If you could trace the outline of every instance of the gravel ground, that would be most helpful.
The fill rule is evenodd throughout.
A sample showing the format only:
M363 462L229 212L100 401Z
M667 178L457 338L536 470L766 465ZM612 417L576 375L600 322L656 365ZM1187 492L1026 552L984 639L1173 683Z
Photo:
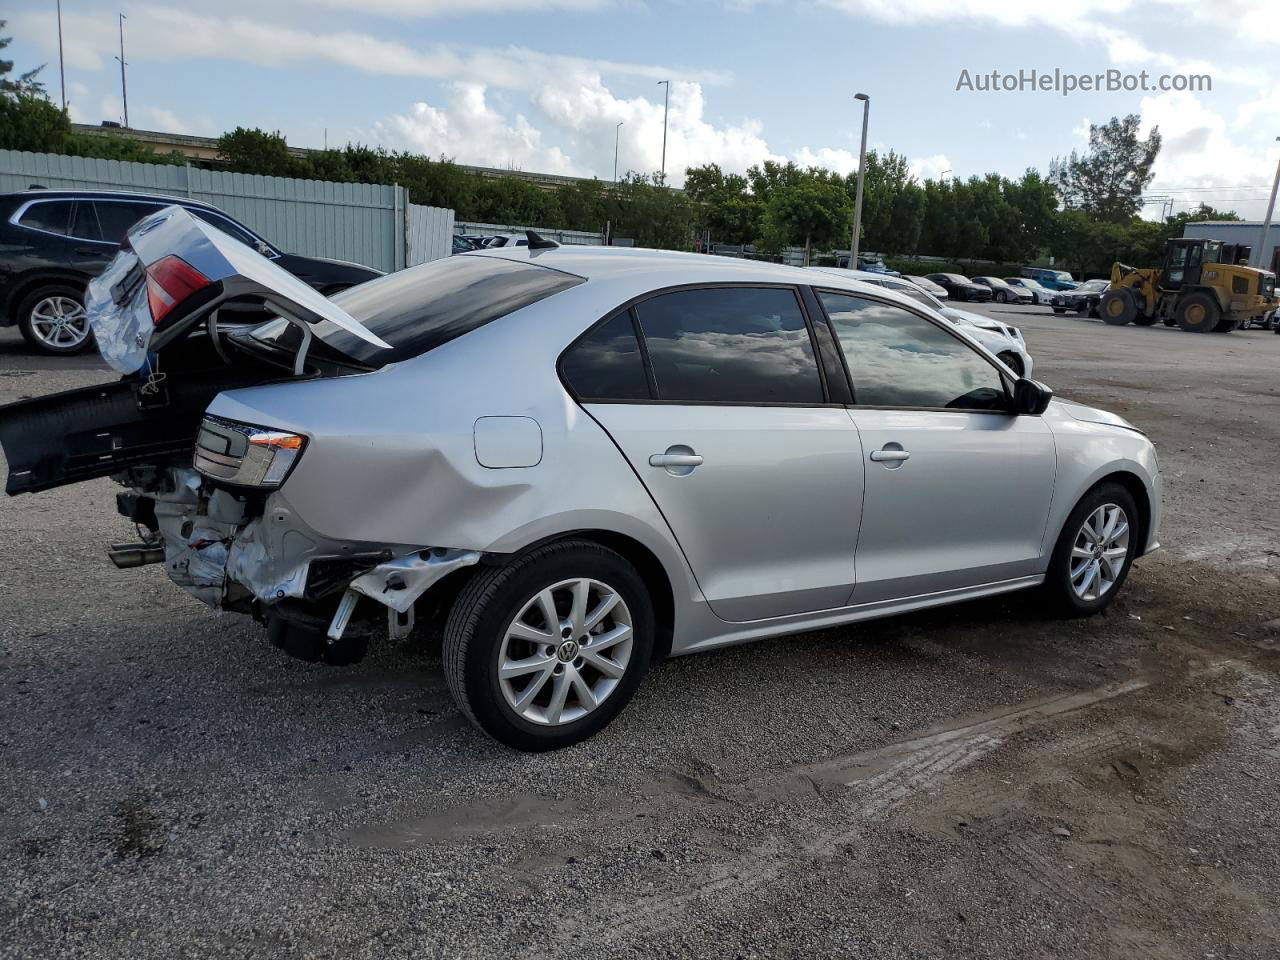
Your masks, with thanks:
M1156 439L1165 477L1164 550L1141 561L1106 616L1066 623L1043 618L1033 597L1017 596L674 660L656 667L622 717L591 742L551 755L525 756L498 747L467 725L449 700L438 662L419 648L381 645L359 666L339 670L285 659L243 618L214 616L151 568L119 572L105 560L104 546L131 536L107 480L0 502L0 957L558 957L577 950L599 957L1275 957L1280 951L1280 812L1280 597L1280 515L1275 506L1280 338L1260 330L1210 337L1055 317L1043 308L986 307L1025 329L1040 377L1066 396L1121 412ZM109 379L93 358L34 358L11 331L0 331L0 402Z

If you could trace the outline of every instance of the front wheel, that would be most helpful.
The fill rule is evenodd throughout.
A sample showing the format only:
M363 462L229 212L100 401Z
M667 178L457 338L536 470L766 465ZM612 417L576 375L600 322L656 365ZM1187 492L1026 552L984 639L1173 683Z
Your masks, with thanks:
M18 309L20 331L29 344L41 352L54 355L65 355L77 353L86 348L92 338L87 314L83 305L83 291L67 284L54 284L35 290L24 298Z
M1008 367L1020 378L1025 375L1025 369L1021 358L1015 353L1011 351L1004 351L997 354L997 358L1003 362Z
M1114 483L1103 483L1089 491L1070 514L1059 536L1046 578L1045 589L1052 603L1063 615L1077 617L1098 613L1111 603L1125 581L1139 545L1138 511L1132 496L1124 487Z
M510 563L478 573L458 597L446 623L443 652L445 672L452 695L464 713L476 725L502 743L521 750L542 751L568 746L586 739L605 727L629 702L648 667L653 648L654 618L650 597L641 577L622 556L595 543L566 541L537 548Z
M994 296L995 302L1003 303L1007 303L1007 295L1003 291L997 292Z

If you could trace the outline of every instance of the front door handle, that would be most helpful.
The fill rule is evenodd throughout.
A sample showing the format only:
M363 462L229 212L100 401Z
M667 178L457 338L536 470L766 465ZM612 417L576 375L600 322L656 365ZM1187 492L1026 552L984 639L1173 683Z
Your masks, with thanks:
M900 463L910 459L910 453L903 449L886 448L870 452L870 460L877 462L895 462Z
M649 464L655 467L695 467L703 464L703 459L700 455L692 454L679 454L666 453L650 455Z

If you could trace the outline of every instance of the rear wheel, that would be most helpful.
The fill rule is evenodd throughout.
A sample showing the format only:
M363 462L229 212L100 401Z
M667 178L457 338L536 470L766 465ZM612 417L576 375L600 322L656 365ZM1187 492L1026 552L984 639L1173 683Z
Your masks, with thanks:
M622 556L595 543L568 541L538 548L506 565L478 572L459 596L446 624L443 653L446 677L456 702L472 722L499 741L521 750L546 751L583 741L603 728L626 706L650 664L654 632L652 604L641 577Z
M1186 332L1203 333L1212 332L1221 320L1221 311L1217 302L1205 292L1195 292L1182 297L1178 304L1175 316L1178 326Z
M1006 303L1008 298L1006 294L1002 291L997 291L994 295L995 301L1001 303Z
M91 340L89 321L83 305L83 291L67 284L55 284L39 288L26 296L18 308L19 327L24 338L36 349L47 354L62 355L74 354L86 348Z
M1116 483L1102 483L1088 492L1077 505L1068 518L1057 541L1044 587L1055 607L1065 616L1088 616L1101 611L1112 602L1126 579L1139 544L1138 512L1133 498L1125 488Z
M1110 325L1122 326L1132 322L1137 314L1137 304L1130 292L1126 289L1112 289L1105 291L1100 300L1100 313L1104 322Z

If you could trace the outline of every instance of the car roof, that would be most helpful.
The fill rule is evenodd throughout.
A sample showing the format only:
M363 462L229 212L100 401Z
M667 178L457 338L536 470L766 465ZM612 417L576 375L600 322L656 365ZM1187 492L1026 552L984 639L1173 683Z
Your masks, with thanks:
M218 209L211 204L185 197L178 197L160 194L150 194L131 191L94 190L86 189L56 189L34 188L22 191L16 191L0 195L6 199L77 199L136 200L214 209Z
M586 246L561 246L556 248L505 247L463 252L454 257L483 257L533 263L579 276L591 282L618 283L630 288L629 296L682 285L722 283L807 285L873 296L916 311L924 310L945 320L938 310L880 283L899 279L845 268L823 267L803 268L733 257L640 248ZM875 278L875 283L862 278Z
M656 275L663 279L662 287L689 283L742 282L798 284L827 286L848 284L855 289L868 289L853 274L880 279L884 276L837 268L801 268L761 261L713 255L642 248L565 245L554 248L504 247L464 252L456 256L484 256L534 263L591 280L603 280L627 276ZM822 273L825 277L819 282L814 273Z

